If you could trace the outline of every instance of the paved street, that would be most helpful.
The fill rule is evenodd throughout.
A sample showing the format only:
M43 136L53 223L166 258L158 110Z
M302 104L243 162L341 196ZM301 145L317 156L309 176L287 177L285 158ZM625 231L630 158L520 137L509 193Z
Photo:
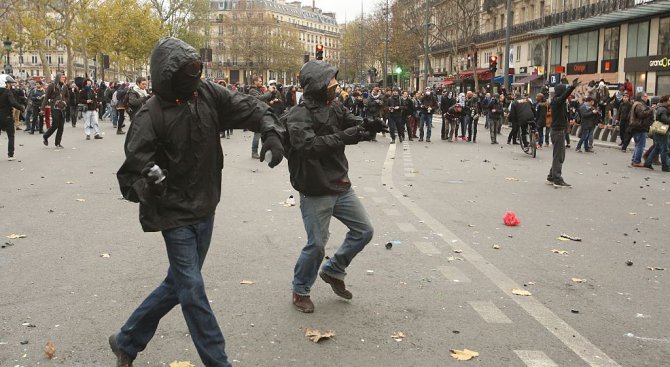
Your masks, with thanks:
M340 300L319 278L311 295L316 307L314 315L296 312L290 302L293 266L305 239L299 207L283 206L286 197L298 194L290 187L286 162L272 170L250 157L251 133L236 131L230 140L223 139L225 158L223 193L204 274L209 298L227 339L226 350L236 366L549 366L664 366L670 358L668 220L670 209L669 174L627 167L631 156L614 149L596 147L595 155L568 150L563 176L573 189L556 189L544 183L551 161L551 149L540 150L535 160L522 153L518 146L490 145L487 131L480 127L478 144L440 142L437 118L431 143L407 142L390 146L380 135L378 143L362 143L347 148L352 180L375 225L375 237L348 270L347 284L354 294L353 301ZM84 140L83 128L66 127L62 150L43 146L40 137L17 132L17 161L0 160L0 233L4 247L0 251L0 366L111 366L114 359L106 341L165 275L167 261L161 234L141 232L136 204L122 200L114 174L123 160L123 136L115 136L108 120L102 124L105 140ZM179 310L173 310L163 321L147 350L139 355L135 366L166 366L177 359L202 366ZM303 335L305 328L335 331L335 338L315 344ZM344 237L345 227L333 220L327 254L332 254ZM453 360L449 349L471 349L480 356L468 362ZM514 211L522 222L519 227L506 227L501 220L506 211ZM56 358L48 361L42 349L51 340L57 349ZM563 233L582 238L582 242L558 240ZM531 296L513 295L513 288L528 290ZM8 141L3 133L0 149L4 158ZM398 342L390 336L399 331L406 336ZM384 245L390 240L402 241L388 250ZM25 234L27 238L7 239L11 234Z

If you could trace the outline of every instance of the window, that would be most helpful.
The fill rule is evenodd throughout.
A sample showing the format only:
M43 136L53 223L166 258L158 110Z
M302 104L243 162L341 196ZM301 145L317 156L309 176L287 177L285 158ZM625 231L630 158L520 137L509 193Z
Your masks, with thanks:
M658 75L657 78L656 89L657 87L656 94L656 95L661 96L666 95L670 95L670 75Z
M631 83L633 85L633 89L634 95L637 95L638 89L640 88L644 91L646 91L646 72L630 72L625 74L626 79L628 79Z
M629 24L628 28L627 49L626 57L635 57L648 56L649 25L649 21L645 22L637 23L633 24Z
M550 66L556 66L561 65L562 47L562 39L560 36L559 38L555 38L551 39L550 44L551 57L550 60Z
M521 56L521 46L517 46L516 55L516 61L520 61L521 57L520 54Z
M660 20L659 28L659 32L658 47L657 55L665 55L670 54L670 17L664 18ZM656 93L660 96L662 94Z
M34 55L32 55L31 58L31 63L34 64L38 64L38 56Z
M58 59L58 64L60 65L64 64L64 59L63 55L59 55L57 59Z
M568 62L571 63L582 62L597 61L598 51L598 30L594 31L570 35L569 42L569 51Z
M52 64L52 56L50 55L46 55L45 58L47 62L49 65Z
M23 64L24 63L24 59L23 55L19 55L19 64Z
M497 19L494 15L494 17L492 17L492 31L496 30L497 28Z
M619 37L620 31L619 27L613 27L611 28L605 28L604 33L603 58L606 60L619 59Z

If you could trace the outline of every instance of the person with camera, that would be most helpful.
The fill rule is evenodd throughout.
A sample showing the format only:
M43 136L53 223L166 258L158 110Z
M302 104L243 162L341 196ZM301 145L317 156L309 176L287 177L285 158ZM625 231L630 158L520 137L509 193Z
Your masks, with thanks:
M277 92L276 89L271 87L269 91L264 91L263 81L261 77L256 75L252 77L252 81L253 85L250 87L248 94L256 98L265 103L269 106L269 103L275 99L273 91ZM259 142L261 137L261 133L255 133L252 140L252 148L251 146L252 154L251 153L252 159L260 159L260 155L258 154Z
M100 134L100 129L99 129L97 108L98 104L97 98L97 94L93 89L93 81L87 78L84 83L85 83L79 94L79 98L78 99L84 109L83 115L84 123L84 131L86 136L86 140L90 140L92 130L95 134L93 139L104 139Z
M550 104L550 110L552 111L551 120L551 131L550 136L553 147L553 153L552 164L547 179L547 183L551 184L556 188L569 188L572 186L565 182L562 176L562 166L565 160L566 139L568 124L568 111L566 102L571 94L580 84L579 79L575 78L569 87L568 82L564 77L555 88L555 93Z
M13 109L16 109L20 111L25 111L24 107L18 103L12 90L13 84L17 82L9 75L4 74L0 76L0 133L3 129L7 133L8 139L8 160L14 160L15 146L14 147L15 135L15 128L13 118Z
M299 75L300 83L304 89L303 102L293 108L282 119L291 184L300 193L300 206L304 225L307 235L307 242L301 252L294 268L292 303L299 312L314 313L314 305L309 296L318 274L324 282L329 284L336 295L345 299L352 299L352 293L347 289L344 281L347 268L355 257L373 238L373 227L363 205L353 189L348 174L348 163L345 153L345 147L368 139L383 128L381 120L364 121L339 103L330 103L336 95L338 69L320 60L311 60L303 65ZM330 258L321 266L325 253L325 247L328 240L331 217L335 217L348 227L349 231L342 244Z
M600 110L595 104L595 102L592 98L587 96L584 100L584 102L579 108L581 131L580 139L576 147L576 152L581 152L582 143L586 152L592 152L592 146L590 142L595 127L602 117Z
M67 77L63 74L59 72L56 75L53 82L48 87L41 105L41 112L42 114L47 106L50 106L51 112L51 125L47 131L43 134L43 142L45 146L48 146L48 139L56 132L55 143L56 148L64 148L61 144L64 129L65 115L65 111L67 108L67 102L70 97L70 92L68 86L66 85Z
M150 61L154 95L134 117L134 122L130 125L124 146L125 160L117 173L121 193L128 201L139 202L141 227L146 232L162 232L169 264L166 278L131 315L118 332L111 335L108 340L118 367L130 367L139 352L144 350L154 335L162 318L179 304L192 340L204 366L215 367L231 367L225 348L225 340L206 294L202 270L211 243L216 208L221 198L222 184L223 153L219 133L229 128L246 129L262 134L261 162L266 158L270 167L274 167L282 161L284 153L281 138L283 131L267 105L250 96L229 90L211 81L201 79L203 65L197 50L179 39L168 37L160 40L154 49ZM126 297L135 292L123 291L119 296Z

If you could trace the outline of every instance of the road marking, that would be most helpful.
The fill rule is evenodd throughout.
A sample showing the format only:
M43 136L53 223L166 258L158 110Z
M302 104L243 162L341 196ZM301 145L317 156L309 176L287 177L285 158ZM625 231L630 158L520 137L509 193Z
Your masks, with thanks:
M378 191L375 188L371 187L365 187L362 189L366 192L371 193L375 193Z
M415 242L414 244L417 249L421 252L427 255L437 255L441 254L440 250L439 250L429 242Z
M462 257L468 261L494 284L565 345L589 365L595 367L621 367L618 363L612 359L540 302L534 297L519 297L511 294L512 288L522 288L508 276L488 261L464 241L460 240L458 245L463 252ZM387 154L381 175L384 188L410 212L416 217L422 219L428 228L434 232L442 234L443 238L452 238L459 239L456 235L440 222L408 198L403 196L403 192L393 183L393 164L396 151L395 145L389 145ZM446 240L447 245L452 246Z
M415 232L418 230L410 223L397 223L397 225L401 231L406 232Z
M388 201L387 200L387 199L383 197L373 197L372 199L375 203L382 204Z
M479 314L482 319L488 323L505 324L512 323L512 321L493 303L489 301L472 301L468 304Z
M545 353L541 351L521 350L514 350L518 357L529 367L558 367Z
M399 210L395 209L384 209L384 213L388 216L400 216L400 214Z
M437 268L443 275L446 279L455 283L470 283L471 281L461 270L454 266L443 266Z

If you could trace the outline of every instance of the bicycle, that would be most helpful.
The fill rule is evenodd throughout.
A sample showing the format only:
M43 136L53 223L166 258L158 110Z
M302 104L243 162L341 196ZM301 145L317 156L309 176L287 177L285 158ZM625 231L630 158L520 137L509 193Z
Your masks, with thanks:
M518 128L518 134L517 138L520 143L521 148L523 152L536 158L537 150L537 146L539 139L539 134L537 130L535 125L535 121L527 121L527 127L530 127L529 136L530 134L530 142L526 142L524 131L528 129Z

